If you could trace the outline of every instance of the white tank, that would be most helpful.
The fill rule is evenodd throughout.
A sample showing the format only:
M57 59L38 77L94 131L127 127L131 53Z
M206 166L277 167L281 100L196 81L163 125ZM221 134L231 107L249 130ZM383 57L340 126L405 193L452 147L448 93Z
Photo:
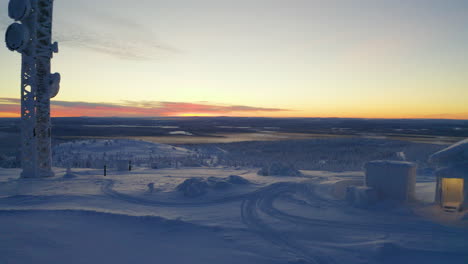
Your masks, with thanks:
M369 162L365 165L366 175L365 177L366 185L375 189L379 199L386 200L391 200L403 202L414 200L415 196L416 175L417 165L411 162L395 161L385 161L381 160L379 161L375 161Z

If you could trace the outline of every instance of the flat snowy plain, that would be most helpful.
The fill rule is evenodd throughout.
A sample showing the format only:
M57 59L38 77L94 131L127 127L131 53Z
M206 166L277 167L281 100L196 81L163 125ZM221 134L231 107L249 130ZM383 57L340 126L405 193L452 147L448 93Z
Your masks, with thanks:
M106 178L99 169L72 169L73 177L63 177L66 173L65 169L55 169L56 176L48 179L19 179L20 169L0 169L0 263L239 263L468 263L467 217L460 213L443 213L432 203L434 184L431 180L423 177L418 178L417 190L420 201L404 206L382 203L369 208L353 208L342 199L344 181L363 181L362 172L336 173L320 171L303 171L304 177L266 177L256 175L257 169L218 168L147 169L137 168L131 172L110 171ZM177 185L190 177L226 177L230 175L239 175L250 181L250 185L234 185L224 190L211 190L201 197L188 198L175 190ZM148 183L154 183L154 192L149 192Z

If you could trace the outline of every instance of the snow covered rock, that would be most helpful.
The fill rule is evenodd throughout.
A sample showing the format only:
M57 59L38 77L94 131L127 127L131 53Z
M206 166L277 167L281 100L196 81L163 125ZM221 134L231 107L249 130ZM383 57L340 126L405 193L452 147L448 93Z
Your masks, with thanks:
M302 175L300 171L294 168L294 166L284 164L276 162L269 165L265 166L260 170L258 171L258 175L265 176L300 176Z
M181 192L183 192L184 196L193 198L194 197L198 197L204 195L207 191L209 187L209 186L206 180L202 178L193 178L185 180L184 182L178 185L176 189Z
M230 175L227 179L228 182L232 184L236 184L243 185L250 184L250 181L240 176L236 175Z
M451 165L468 161L468 139L465 139L442 150L430 156L429 161L435 163L442 165Z

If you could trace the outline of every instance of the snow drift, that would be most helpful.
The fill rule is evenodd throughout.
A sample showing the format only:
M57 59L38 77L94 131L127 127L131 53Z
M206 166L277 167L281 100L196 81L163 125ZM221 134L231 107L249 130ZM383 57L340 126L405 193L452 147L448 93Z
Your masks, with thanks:
M176 190L183 193L185 197L198 197L203 195L207 193L209 189L218 190L224 190L229 188L233 185L245 185L251 183L244 178L236 175L232 175L226 178L214 177L208 177L207 179L199 177L196 177L188 179L183 182L176 187Z

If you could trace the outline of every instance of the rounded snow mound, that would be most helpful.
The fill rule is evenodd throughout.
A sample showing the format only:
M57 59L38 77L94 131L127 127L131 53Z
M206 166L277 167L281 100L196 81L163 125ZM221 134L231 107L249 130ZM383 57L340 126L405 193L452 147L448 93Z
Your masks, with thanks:
M236 175L230 175L227 179L228 182L232 184L236 184L243 185L250 184L250 181L240 176Z
M201 178L192 178L186 180L182 183L178 185L176 189L180 192L183 192L184 196L187 197L196 197L204 195L207 192L208 188L208 184L205 179Z
M225 190L230 188L234 185L245 185L251 183L244 178L240 176L234 175L225 178L215 177L201 178L199 177L187 179L176 187L176 190L183 193L185 197L191 197L189 198L197 197L201 196L207 193L209 189L216 190Z
M227 189L231 187L231 184L224 179L222 178L213 177L209 177L207 180L208 186L213 189L218 190L222 190Z

